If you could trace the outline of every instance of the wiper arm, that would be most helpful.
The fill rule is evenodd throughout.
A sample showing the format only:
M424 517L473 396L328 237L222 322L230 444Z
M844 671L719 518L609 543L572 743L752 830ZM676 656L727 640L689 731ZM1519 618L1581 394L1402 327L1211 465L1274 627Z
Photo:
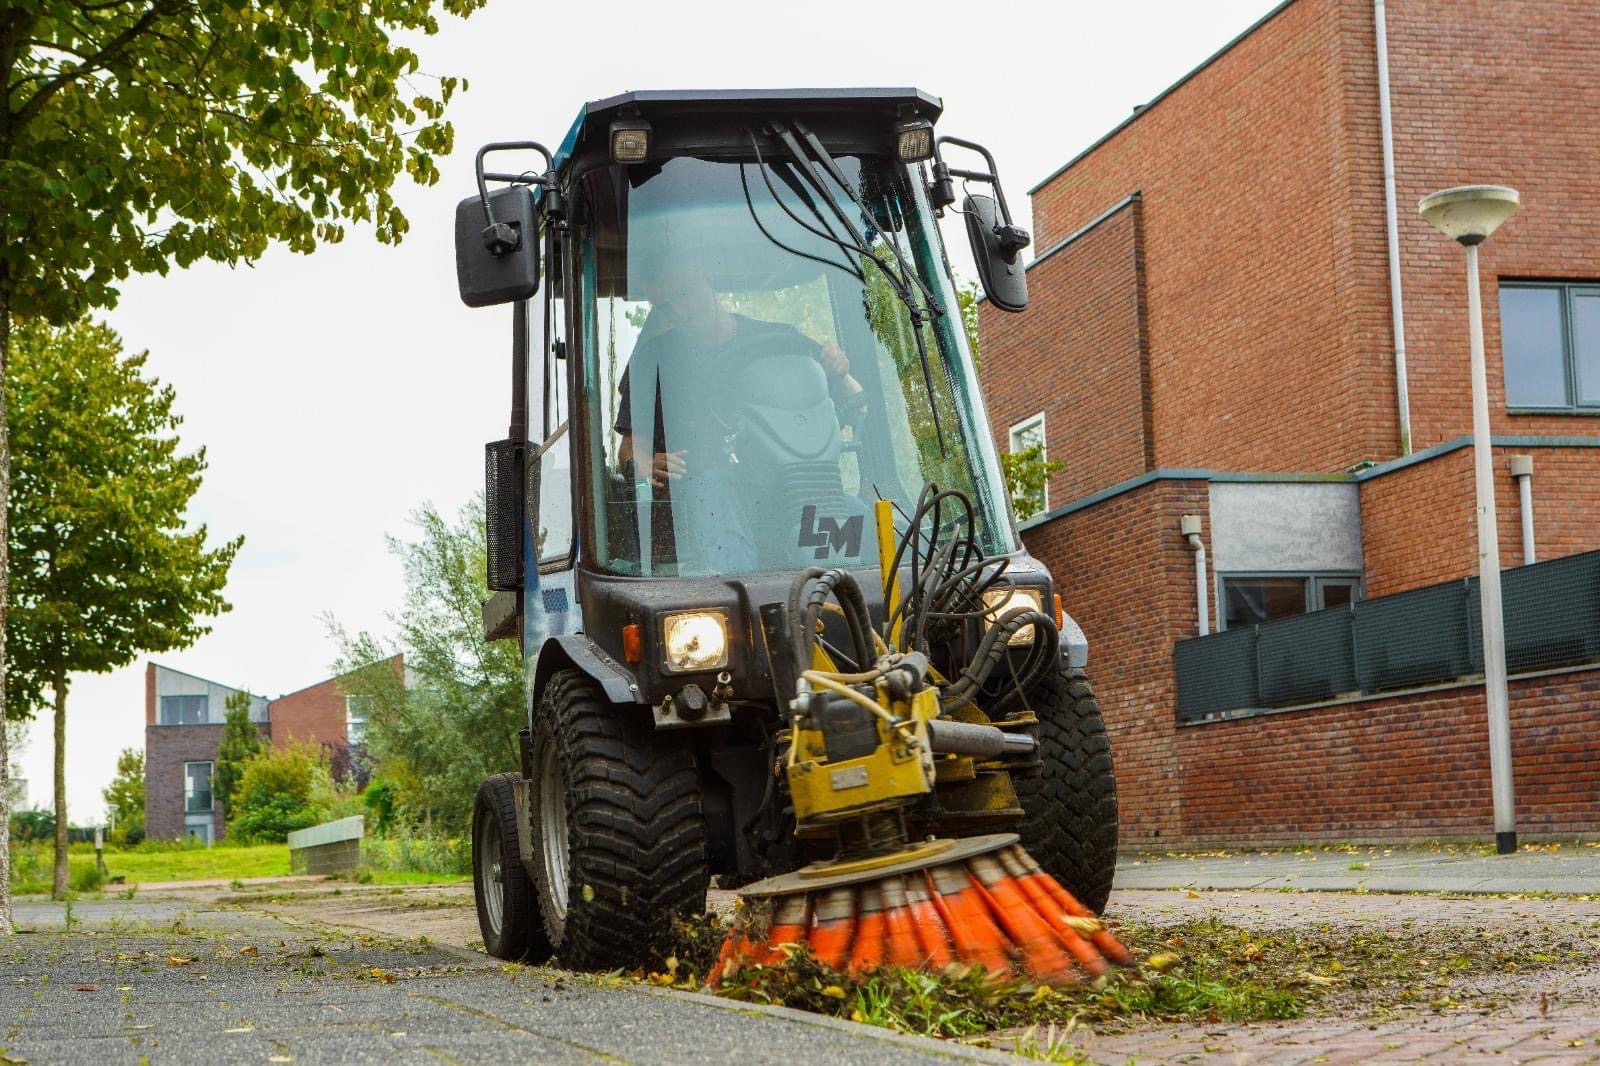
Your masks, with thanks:
M904 279L897 276L856 233L854 225L845 215L817 172L811 159L806 155L792 131L777 123L772 123L769 130L785 149L797 174L811 186L838 220L851 240L846 249L871 260L879 269L899 297L917 317L921 314ZM839 177L842 189L861 210L865 220L867 210L841 173Z
M793 120L793 126L802 137L816 159L858 208L866 224L871 227L875 235L881 237L901 268L902 278L915 282L930 310L936 316L942 316L945 312L935 299L920 274L907 263L895 243L884 235L859 195L822 144L819 138L798 120Z
M932 298L922 280L906 263L895 244L878 229L861 197L814 134L796 120L794 124L807 140L829 175L859 211L864 224L870 227L890 250L900 271L898 276L856 233L853 225L828 190L812 159L806 155L792 131L777 123L772 123L771 128L792 159L798 175L807 179L846 229L857 252L871 260L909 312L912 330L928 400L929 410L942 458L948 455L933 379L933 374L923 327L930 313L941 317L944 312ZM918 289L927 300L927 310L919 303L908 279L915 279Z
M846 252L850 251L849 247L834 234L816 205L804 182L797 178L784 181L816 219L821 228L811 225L790 208L773 184L769 171L772 167L765 161L754 133L746 130L763 180L772 199L797 226ZM865 279L861 269L846 258L844 262L838 263L790 247L775 237L760 220L749 193L744 164L740 164L741 184L749 212L757 227L768 240L779 248L805 259L842 270L864 283Z

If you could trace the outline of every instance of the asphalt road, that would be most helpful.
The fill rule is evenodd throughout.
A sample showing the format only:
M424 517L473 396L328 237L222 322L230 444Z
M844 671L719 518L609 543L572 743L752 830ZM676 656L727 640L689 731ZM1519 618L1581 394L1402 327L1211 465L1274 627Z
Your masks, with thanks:
M447 947L392 939L242 911L213 910L192 901L132 900L77 903L68 929L60 905L25 901L16 908L20 934L0 943L0 1063L216 1063L477 1062L718 1064L856 1064L1015 1061L998 1053L893 1034L882 1029L539 968L502 966L497 960Z

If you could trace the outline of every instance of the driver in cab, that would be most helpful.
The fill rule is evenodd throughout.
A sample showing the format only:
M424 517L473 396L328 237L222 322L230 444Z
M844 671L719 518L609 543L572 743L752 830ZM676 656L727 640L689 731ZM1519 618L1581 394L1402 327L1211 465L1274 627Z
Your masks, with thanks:
M739 386L742 371L752 362L770 355L803 354L818 362L827 376L829 394L837 406L862 401L862 386L850 373L846 356L832 343L819 344L791 325L750 318L727 310L702 267L695 264L675 264L668 269L659 259L645 275L641 294L652 307L619 382L619 403L614 428L621 438L621 456L631 461L636 477L648 479L658 498L673 498L675 523L688 533L701 559L721 572L753 568L758 555L750 540L737 482L739 471L733 416L740 403ZM654 387L634 397L635 375L654 379ZM639 428L653 422L648 448Z

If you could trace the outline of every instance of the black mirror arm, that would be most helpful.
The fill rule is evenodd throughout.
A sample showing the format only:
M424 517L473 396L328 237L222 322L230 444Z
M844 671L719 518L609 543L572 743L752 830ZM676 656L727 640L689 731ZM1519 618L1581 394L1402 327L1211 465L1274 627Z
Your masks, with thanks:
M945 207L955 203L953 178L985 182L993 188L1000 214L1000 223L994 231L1009 261L1031 243L1031 236L1027 230L1015 225L1010 213L992 154L980 144L951 136L941 136L935 140L932 197L938 206ZM943 160L940 147L946 143L973 151L982 156L988 167L988 171L976 171L949 167Z
M535 141L515 141L511 142L493 142L480 147L475 158L475 174L486 223L482 236L485 248L493 255L500 256L514 251L520 246L521 236L516 228L506 223L496 223L493 218L487 187L488 180L539 186L549 192L554 191L552 154L545 147ZM545 172L539 176L526 172L518 174L484 171L485 156L491 152L505 150L530 150L538 152L545 161Z

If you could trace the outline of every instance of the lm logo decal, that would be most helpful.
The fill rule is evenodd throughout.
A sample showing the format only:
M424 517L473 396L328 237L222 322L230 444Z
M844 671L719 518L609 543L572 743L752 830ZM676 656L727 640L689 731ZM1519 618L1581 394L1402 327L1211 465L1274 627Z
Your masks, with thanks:
M841 553L848 557L860 557L864 520L861 515L852 516L841 522L834 518L825 516L818 520L815 505L806 505L802 510L801 525L797 547L814 548L816 560L826 559L830 553Z

